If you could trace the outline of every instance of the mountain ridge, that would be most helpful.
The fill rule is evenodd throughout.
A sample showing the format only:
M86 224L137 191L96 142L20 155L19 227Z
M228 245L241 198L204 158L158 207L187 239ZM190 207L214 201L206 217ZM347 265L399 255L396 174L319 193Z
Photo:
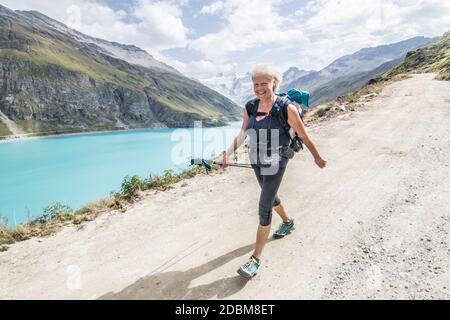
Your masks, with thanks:
M175 72L181 74L179 71L172 67L157 60L151 55L144 50L134 45L123 44L86 35L70 27L35 10L25 11L18 10L17 12L28 17L33 19L38 23L42 23L46 25L57 29L62 32L67 33L75 37L78 41L92 43L97 45L104 50L110 55L123 60L146 67L160 69L170 72ZM127 52L131 51L139 54L141 56L134 59L130 59L130 56L124 58L124 52L121 53L116 50L120 49Z
M330 101L338 96L358 89L364 85L363 79L371 80L370 78L379 76L386 71L386 66L395 66L401 62L397 59L403 59L409 50L428 44L439 37L429 38L419 36L393 43L364 48L336 59L324 68L318 71L310 70L306 70L293 66L283 72L281 85L279 90L285 92L292 87L311 92L311 102L313 106L326 101ZM231 99L238 103L243 104L254 96L251 82L251 78L248 75L228 77L224 75L202 80L203 83L219 91ZM344 86L345 83L349 84L346 91ZM339 88L333 92L333 86Z
M239 119L241 113L239 107L230 100L198 82L193 81L175 70L156 67L150 68L128 62L99 49L98 43L83 42L53 27L37 23L23 15L0 5L0 110L26 133L73 130L95 130L172 127L181 127L192 126L195 120L204 121L204 126L219 125Z
M441 80L450 80L450 32L446 32L444 35L426 46L422 47L410 52L408 52L403 63L397 66L387 73L382 76L381 79L386 78L390 78L400 73L423 72L427 73L430 72L436 72L437 74L436 79Z
M351 54L345 55L335 60L324 68L319 71L314 72L296 79L291 82L282 85L282 89L285 90L290 87L298 87L308 91L312 91L321 85L329 81L340 77L367 71L372 70L380 66L384 63L397 59L406 55L406 53L421 46L428 44L437 38L427 38L422 36L418 36L402 41L373 47L363 48Z

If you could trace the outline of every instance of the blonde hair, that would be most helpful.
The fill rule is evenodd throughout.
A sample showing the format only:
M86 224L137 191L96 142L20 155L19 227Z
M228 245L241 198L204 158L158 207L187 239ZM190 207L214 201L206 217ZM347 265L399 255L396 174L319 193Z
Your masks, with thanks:
M252 74L252 81L258 75L268 76L267 77L269 81L273 81L274 85L273 87L273 91L275 91L278 87L281 82L281 74L277 71L271 68L267 65L261 65L263 64L259 65L258 65L253 69Z

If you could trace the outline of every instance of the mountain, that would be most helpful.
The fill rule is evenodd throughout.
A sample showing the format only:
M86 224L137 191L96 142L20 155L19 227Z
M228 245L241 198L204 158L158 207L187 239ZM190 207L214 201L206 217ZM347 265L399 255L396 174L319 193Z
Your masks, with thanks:
M129 46L90 37L74 30L37 12L13 11L0 5L0 119L9 119L23 132L34 133L114 129L170 127L192 126L194 120L202 120L206 126L219 125L229 121L238 120L241 116L241 109L232 101L198 82L186 77L173 68L158 61L144 51L134 46Z
M282 77L282 81L283 85L284 83L288 84L299 78L303 77L310 74L314 72L315 71L309 71L300 69L296 67L291 67L283 73Z
M408 53L402 63L390 71L386 75L382 75L385 79L401 73L416 72L435 72L439 74L435 77L439 80L450 80L450 32L448 32L435 41L428 45Z
M219 92L235 102L240 105L243 105L253 94L253 85L250 72L244 75L233 74L235 75L225 75L222 73L212 77L199 80L207 86Z
M312 106L315 106L332 100L339 96L345 95L345 94L359 90L370 80L377 77L385 72L390 70L403 62L403 58L399 58L385 63L375 69L336 78L319 86L310 93L311 95L310 102Z
M202 83L226 96L238 104L243 105L249 100L254 97L253 86L250 72L244 75L233 74L235 75L227 76L222 73L215 76L201 80ZM311 71L302 70L296 67L291 67L282 74L282 83L290 82L300 77L305 76L313 72Z
M323 69L319 71L310 73L300 77L288 83L282 84L282 89L285 90L292 87L296 87L311 92L318 89L323 85L332 80L346 76L355 75L362 72L373 70L385 63L391 61L404 57L406 53L419 47L428 44L435 39L422 37L415 37L410 39L392 44L362 49L352 54L343 56L339 58Z
M391 44L368 48L364 48L352 54L338 58L325 68L319 71L313 71L303 70L297 67L291 67L283 73L280 90L285 92L290 88L295 87L300 89L309 91L311 94L311 103L313 106L326 101L332 100L338 96L358 89L365 84L365 80L369 80L380 75L400 63L408 52L433 41L433 38L415 37L407 40ZM236 75L230 76L226 76L222 74L206 79L202 79L201 82L226 96L238 104L242 105L254 96L251 78L250 74L248 73L242 76Z
M325 68L319 71L309 73L289 83L282 86L282 91L292 87L296 87L310 92L311 96L310 101L311 107L334 99L339 96L358 90L368 81L381 75L402 63L408 51L427 44L431 42L436 38L415 37L407 40L392 44L380 46L372 48L365 48L358 51L351 55L344 56L336 60Z
M96 38L89 36L68 27L67 26L36 11L15 11L26 16L34 23L56 29L71 36L80 42L92 43L104 50L104 53L111 56L128 62L132 64L136 64L151 69L157 69L180 74L177 70L155 59L144 50L132 45L125 45Z

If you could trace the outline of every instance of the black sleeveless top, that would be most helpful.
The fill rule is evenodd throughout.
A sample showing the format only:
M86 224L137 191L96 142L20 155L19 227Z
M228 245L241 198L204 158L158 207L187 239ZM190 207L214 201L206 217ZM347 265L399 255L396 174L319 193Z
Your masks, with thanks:
M280 155L280 150L289 147L290 139L277 116L270 112L266 117L258 121L256 119L256 115L259 104L259 99L255 99L254 108L249 116L249 119L247 127L247 136L249 137L250 153L250 159L251 163L260 166L270 166L273 161L276 161L278 156L279 167L286 167L289 159L286 157ZM271 111L275 108L278 100L278 98L271 110Z

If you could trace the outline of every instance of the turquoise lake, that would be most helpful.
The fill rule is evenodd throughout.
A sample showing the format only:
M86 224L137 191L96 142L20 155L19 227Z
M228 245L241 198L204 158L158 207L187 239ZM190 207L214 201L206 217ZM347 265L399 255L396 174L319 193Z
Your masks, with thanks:
M161 174L164 170L171 169L177 172L188 167L190 159L200 157L207 158L224 150L239 131L241 122L234 122L228 126L219 128L187 129L167 129L127 131L43 138L0 143L0 215L8 219L8 225L12 226L27 221L31 217L41 216L43 207L56 202L65 204L76 210L89 203L107 196L113 191L118 191L125 176L135 174L143 178L147 177L151 174Z

